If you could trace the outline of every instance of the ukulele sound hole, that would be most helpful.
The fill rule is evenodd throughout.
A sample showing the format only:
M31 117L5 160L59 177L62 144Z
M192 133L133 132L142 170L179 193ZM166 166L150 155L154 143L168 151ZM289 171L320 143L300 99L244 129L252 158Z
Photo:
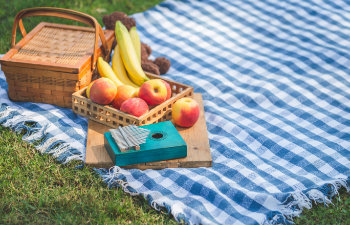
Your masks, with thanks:
M156 133L152 135L152 138L157 139L159 139L163 137L163 134L161 133Z

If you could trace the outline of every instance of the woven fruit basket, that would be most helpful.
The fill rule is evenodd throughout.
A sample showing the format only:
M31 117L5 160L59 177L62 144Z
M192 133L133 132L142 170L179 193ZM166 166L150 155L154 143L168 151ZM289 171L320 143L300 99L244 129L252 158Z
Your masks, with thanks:
M85 92L86 88L80 90L72 94L72 108L74 112L95 121L106 125L110 127L115 128L119 126L124 126L133 124L138 126L156 123L169 120L172 118L171 109L172 105L179 99L183 97L193 97L193 88L187 85L176 82L148 73L146 73L149 78L154 79L160 79L164 80L170 84L172 91L172 97L166 101L152 108L150 108L149 112L145 114L140 117L136 117L132 115L125 113L110 106L106 105L106 106L97 104L88 99Z
M16 101L25 101L47 103L70 108L72 105L72 93L89 85L96 66L96 61L99 56L108 58L112 44L115 38L113 30L103 31L96 19L86 14L67 9L43 7L22 10L15 17L12 33L11 44L11 49L0 59L1 67L5 74L8 85L8 93L11 100ZM22 18L32 16L47 16L58 17L77 21L91 26L93 28L42 22L27 34L22 22ZM16 34L17 26L19 26L23 39L16 44Z

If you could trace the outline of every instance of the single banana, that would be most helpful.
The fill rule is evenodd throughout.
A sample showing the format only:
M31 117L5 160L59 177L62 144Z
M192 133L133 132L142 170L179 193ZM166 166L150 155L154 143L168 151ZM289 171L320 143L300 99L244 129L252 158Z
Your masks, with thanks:
M138 86L131 81L128 76L125 69L120 53L119 45L116 45L114 51L114 53L112 59L112 68L115 74L120 81L125 84L136 88L140 87Z
M90 98L90 90L92 86L95 81L96 80L92 81L89 85L86 90L86 94L87 98L91 99Z
M114 72L111 66L105 61L104 61L102 57L99 57L98 60L97 65L99 73L102 76L100 77L104 77L108 78L113 81L113 82L117 87L124 84L117 78L117 77L114 73Z
M129 31L130 36L134 47L138 58L140 63L141 63L141 44L139 36L137 32L136 26L132 27Z
M119 21L117 21L115 27L115 32L117 40L118 45L119 45L121 57L127 71L132 81L136 84L140 86L146 81L150 80L149 79L145 74L138 59L138 58L129 33L125 26Z
M140 88L137 88L134 94L134 97L138 97L139 95Z

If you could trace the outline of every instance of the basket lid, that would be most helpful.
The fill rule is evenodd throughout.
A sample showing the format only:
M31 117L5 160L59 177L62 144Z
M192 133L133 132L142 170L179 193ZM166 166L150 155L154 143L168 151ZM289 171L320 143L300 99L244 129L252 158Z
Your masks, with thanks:
M42 22L22 39L19 43L4 56L1 60L2 64L31 68L41 68L50 70L74 73L78 73L86 66L91 64L91 58L94 49L95 33L93 28ZM106 40L113 38L114 32L112 31L105 31ZM98 42L98 54L101 54L101 41Z

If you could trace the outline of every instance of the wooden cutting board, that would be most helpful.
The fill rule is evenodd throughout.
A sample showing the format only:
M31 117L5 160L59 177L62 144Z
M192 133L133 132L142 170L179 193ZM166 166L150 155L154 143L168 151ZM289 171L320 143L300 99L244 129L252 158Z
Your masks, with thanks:
M177 168L209 167L212 165L212 161L207 130L204 114L204 109L201 94L194 94L194 99L200 104L200 115L196 124L190 128L183 128L176 126L177 129L187 145L187 157L184 158L162 161L137 164L122 167L125 168L150 169ZM89 120L88 125L88 129L86 153L86 157L85 161L87 165L100 168L108 168L114 165L104 146L104 138L103 134L109 130L110 128L102 124Z

